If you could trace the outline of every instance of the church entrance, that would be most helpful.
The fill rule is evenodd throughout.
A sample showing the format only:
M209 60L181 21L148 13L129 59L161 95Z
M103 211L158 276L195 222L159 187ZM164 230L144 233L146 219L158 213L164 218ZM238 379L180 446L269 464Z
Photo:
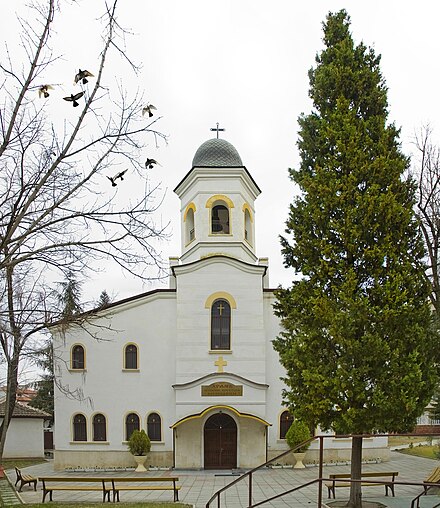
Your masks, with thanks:
M233 418L226 414L222 413L218 413L211 416L206 422L204 428L204 469L231 469L237 467L237 427Z

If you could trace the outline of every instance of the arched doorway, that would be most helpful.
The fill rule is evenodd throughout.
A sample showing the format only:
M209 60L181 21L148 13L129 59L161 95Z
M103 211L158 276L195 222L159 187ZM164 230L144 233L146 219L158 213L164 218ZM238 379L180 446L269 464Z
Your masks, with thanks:
M204 427L204 469L229 469L237 467L237 427L235 421L231 416L223 413L217 413L208 418Z

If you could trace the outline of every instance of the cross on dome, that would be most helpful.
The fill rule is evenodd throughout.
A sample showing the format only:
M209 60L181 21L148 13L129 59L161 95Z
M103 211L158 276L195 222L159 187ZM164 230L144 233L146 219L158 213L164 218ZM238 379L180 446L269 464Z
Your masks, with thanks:
M217 133L217 140L219 137L219 131L225 131L225 129L223 128L219 128L219 124L218 121L216 124L216 128L210 128L211 131L216 131Z

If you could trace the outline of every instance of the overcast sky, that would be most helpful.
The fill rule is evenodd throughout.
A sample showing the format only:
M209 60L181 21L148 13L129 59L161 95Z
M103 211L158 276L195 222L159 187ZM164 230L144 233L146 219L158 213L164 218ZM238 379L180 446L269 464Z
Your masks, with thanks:
M410 155L415 131L428 122L434 127L436 136L440 136L439 75L439 36L440 2L332 0L295 1L291 0L129 0L119 0L118 16L120 24L132 30L135 35L127 40L127 53L133 61L144 64L141 72L136 78L116 58L107 66L105 78L110 83L122 80L127 89L141 87L161 118L158 128L168 136L168 143L156 148L152 138L148 155L160 161L161 166L150 171L153 183L160 183L165 196L160 219L171 224L172 239L161 247L164 259L180 254L180 202L172 190L190 168L195 151L205 141L213 136L209 129L218 122L226 131L221 135L236 147L243 161L263 192L256 202L256 244L258 257L269 257L271 286L288 285L294 274L283 268L278 237L282 232L295 189L288 177L288 167L298 167L297 138L297 118L302 112L309 113L312 106L308 98L308 69L314 65L315 54L322 49L322 23L327 13L345 8L351 17L353 35L356 42L362 41L383 56L381 68L389 89L390 119L402 128L401 140L404 152ZM97 69L100 28L96 19L104 4L99 0L81 0L63 9L54 22L58 36L53 44L54 52L64 54L63 65L75 74L77 68ZM119 299L152 288L109 268L87 286L87 295L97 296L104 287L115 298ZM15 31L7 32L13 12L24 3L20 0L2 6L2 33L15 38ZM59 82L59 76L52 76L47 82ZM117 192L128 192L128 186L119 188Z

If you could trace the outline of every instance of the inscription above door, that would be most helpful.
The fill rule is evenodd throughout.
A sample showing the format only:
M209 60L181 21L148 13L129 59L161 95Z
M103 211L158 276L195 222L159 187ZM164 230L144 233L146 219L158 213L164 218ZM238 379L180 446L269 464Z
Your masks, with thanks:
M231 383L227 382L216 382L208 385L201 386L201 396L243 396L243 385L235 385Z

